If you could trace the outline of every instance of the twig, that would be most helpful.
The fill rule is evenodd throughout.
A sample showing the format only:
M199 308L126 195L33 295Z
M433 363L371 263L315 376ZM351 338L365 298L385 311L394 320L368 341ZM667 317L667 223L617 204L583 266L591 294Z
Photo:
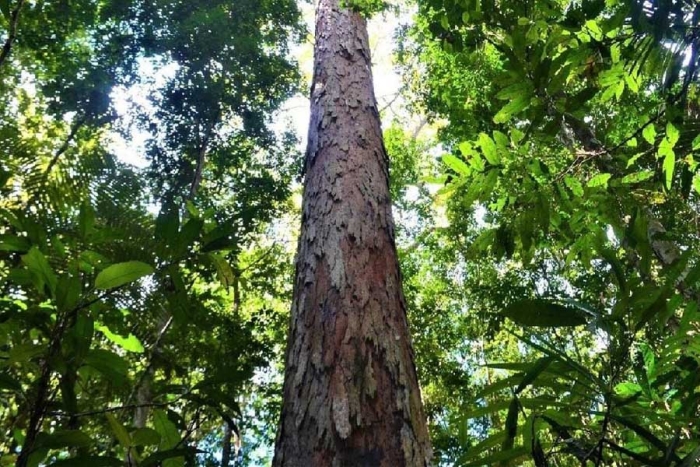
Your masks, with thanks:
M43 180L42 184L45 184L50 174L60 158L66 151L71 143L76 137L77 133L86 121L86 117L80 117L73 126L66 140L54 155L51 160L43 176Z

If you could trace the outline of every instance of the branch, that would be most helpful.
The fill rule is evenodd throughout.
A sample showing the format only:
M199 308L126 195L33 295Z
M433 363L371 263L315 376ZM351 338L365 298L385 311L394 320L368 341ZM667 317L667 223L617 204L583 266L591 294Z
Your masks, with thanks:
M10 17L9 34L7 39L0 53L0 67L3 65L6 59L9 55L11 51L13 44L17 37L17 33L19 21L20 11L24 4L24 0L19 0L17 6L11 13Z
M214 132L214 128L220 119L221 117L221 110L219 110L209 126L199 149L197 163L193 180L189 192L188 199L192 200L196 194L201 184L203 171L210 142Z
M75 138L80 128L84 125L86 121L86 117L80 117L73 126L66 140L54 155L51 160L43 176L43 184L45 184L48 179L50 174L60 158L66 151L71 143Z
M108 413L118 412L132 409L164 407L171 405L177 402L182 396L177 399L172 401L159 403L139 404L134 404L107 408L103 409L72 414L59 411L49 412L49 415L66 418L73 417L85 417L105 414Z

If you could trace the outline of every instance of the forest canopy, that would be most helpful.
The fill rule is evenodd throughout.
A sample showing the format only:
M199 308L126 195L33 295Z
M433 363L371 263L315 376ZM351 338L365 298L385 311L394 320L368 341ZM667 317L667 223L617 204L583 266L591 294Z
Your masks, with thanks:
M605 466L610 465L693 466L700 457L700 104L700 5L690 0L467 0L353 1L345 5L376 21L399 12L403 23L396 36L395 64L402 80L400 113L381 108L399 255L409 325L435 465ZM310 33L301 11L309 4L292 0L33 0L0 0L0 465L110 466L269 465L280 415L284 353L293 291L294 253L300 215L300 183L306 173L298 136L279 116L286 101L310 88L292 52Z

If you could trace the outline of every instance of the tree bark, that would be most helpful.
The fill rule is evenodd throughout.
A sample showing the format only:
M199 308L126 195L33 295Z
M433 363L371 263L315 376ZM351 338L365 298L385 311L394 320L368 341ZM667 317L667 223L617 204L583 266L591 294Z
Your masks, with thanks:
M339 0L320 0L317 7L314 76L311 93L311 118L306 161L301 234L298 247L294 293L286 358L283 404L273 466L429 466L431 451L413 358L394 238L394 229L388 185L388 164L373 87L366 23L362 16L339 5Z

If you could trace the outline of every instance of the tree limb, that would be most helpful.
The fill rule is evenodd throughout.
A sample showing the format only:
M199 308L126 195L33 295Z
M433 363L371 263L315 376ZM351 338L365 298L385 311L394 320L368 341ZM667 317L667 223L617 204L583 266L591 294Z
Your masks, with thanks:
M0 67L2 66L9 55L11 51L13 44L16 40L20 14L20 12L24 4L25 0L19 0L15 9L11 12L10 16L9 33L7 38L0 53Z

